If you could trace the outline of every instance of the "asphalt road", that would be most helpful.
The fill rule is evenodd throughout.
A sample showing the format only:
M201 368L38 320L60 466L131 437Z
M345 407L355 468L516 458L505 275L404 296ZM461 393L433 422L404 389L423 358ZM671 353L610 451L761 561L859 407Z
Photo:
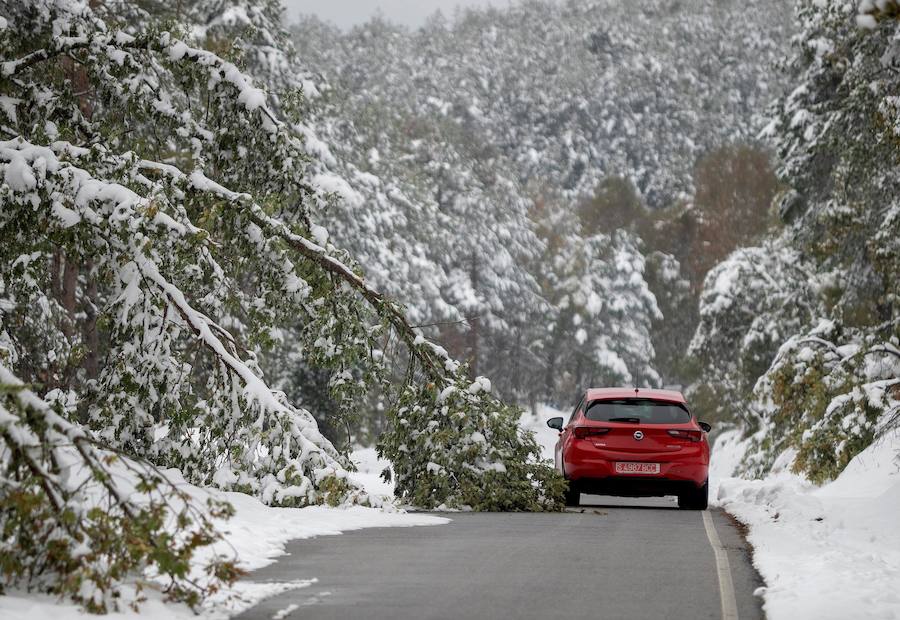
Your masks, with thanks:
M751 565L745 544L724 512L710 511L715 532L724 551L717 560L700 512L679 510L668 500L628 500L582 496L589 505L563 514L495 513L453 514L450 525L407 528L376 528L293 542L288 547L289 555L249 576L253 581L288 581L316 577L316 584L268 598L238 617L242 620L270 620L281 611L284 619L516 619L701 619L724 618L720 582L732 579L736 612L741 620L763 618L759 600L752 592L763 583ZM728 563L730 571L720 576L721 565Z

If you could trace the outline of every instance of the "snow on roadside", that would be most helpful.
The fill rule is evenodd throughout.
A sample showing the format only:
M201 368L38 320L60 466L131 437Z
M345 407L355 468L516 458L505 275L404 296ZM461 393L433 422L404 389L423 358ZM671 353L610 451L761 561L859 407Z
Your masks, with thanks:
M794 453L787 452L778 460L772 474L762 480L746 480L729 477L748 447L734 432L725 433L716 441L717 471L711 471L711 492L714 503L727 510L748 526L748 540L754 548L754 563L767 585L761 592L767 617L773 620L872 618L900 619L900 529L897 524L900 513L900 430L886 434L854 459L835 481L818 487L789 471Z
M529 411L524 411L519 421L520 427L527 430L534 431L536 439L542 450L543 457L552 462L554 458L554 450L555 444L558 439L558 432L548 427L546 423L548 419L559 416L564 418L564 420L568 418L568 414L558 410L548 405L537 405L536 415Z
M421 514L394 512L357 506L345 508L318 506L299 509L270 507L245 494L235 493L225 493L225 498L236 508L236 516L222 525L226 540L237 552L242 568L253 570L272 563L284 553L285 544L290 540L329 535L337 535L343 532L371 527L402 527L445 524L448 519Z
M741 438L740 430L730 429L722 432L712 438L711 453L709 471L709 498L714 502L722 481L731 478L739 465L751 440Z
M358 470L349 474L350 480L361 486L371 495L392 498L394 491L394 484L383 480L381 474L386 468L390 470L391 465L389 461L379 458L374 447L368 448L358 448L350 454L350 458Z
M336 508L318 506L300 509L267 507L252 496L239 493L225 493L200 489L186 484L181 486L202 502L211 495L228 501L235 507L235 517L217 524L225 539L214 548L202 550L195 559L198 566L214 551L238 555L240 568L250 571L272 563L285 553L285 545L289 540L340 534L345 531L374 527L401 527L437 525L449 522L447 518L362 507ZM240 581L231 588L212 597L201 611L201 618L208 620L223 620L244 610L266 597L291 589L306 587L315 582L315 574L297 576L299 580L283 583L264 583ZM45 595L8 590L6 595L0 596L0 618L38 620L84 620L85 614L77 605ZM112 620L133 620L151 618L155 620L185 620L198 618L187 606L163 603L159 594L151 591L139 614L127 609L103 617ZM386 489L361 473L353 474L371 494L381 494ZM373 455L362 455L374 467L378 464Z

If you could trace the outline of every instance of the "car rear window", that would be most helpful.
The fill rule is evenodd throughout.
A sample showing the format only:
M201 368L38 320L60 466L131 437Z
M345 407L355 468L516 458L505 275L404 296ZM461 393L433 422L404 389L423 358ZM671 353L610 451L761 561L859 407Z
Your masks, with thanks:
M691 415L684 406L677 403L640 398L595 401L590 404L585 413L587 419L597 421L619 421L623 422L634 421L639 423L656 424L668 424L685 423L690 421Z

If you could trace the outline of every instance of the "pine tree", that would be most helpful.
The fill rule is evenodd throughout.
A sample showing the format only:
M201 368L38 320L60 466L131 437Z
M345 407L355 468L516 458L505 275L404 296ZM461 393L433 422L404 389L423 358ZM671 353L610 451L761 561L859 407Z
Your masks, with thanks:
M787 189L777 206L786 228L759 248L738 251L710 272L705 283L701 306L701 323L691 349L720 373L725 392L720 402L746 402L747 429L757 432L745 471L763 476L783 450L795 450L794 470L819 483L836 476L857 453L900 420L900 315L897 311L898 277L898 161L896 113L893 94L900 86L892 66L899 53L896 2L803 1L797 5L798 33L795 52L787 64L793 72L796 87L776 103L772 121L766 132L777 148L781 160L778 172Z
M539 216L539 231L546 241L547 250L542 262L545 270L542 282L550 310L541 326L545 326L543 350L547 370L544 396L555 402L567 403L570 396L586 386L621 385L659 386L661 379L653 366L654 351L650 332L652 319L661 317L655 298L650 291L644 277L646 262L634 234L621 229L610 234L599 233L589 234L583 231L579 219L557 205L546 208Z
M285 94L274 96L235 63L205 48L217 23L198 33L124 1L91 7L79 2L31 0L5 7L0 27L3 139L0 150L0 395L1 522L7 581L30 581L102 612L118 597L117 583L131 571L145 569L170 580L170 595L195 604L215 583L236 577L233 564L214 559L206 583L194 581L189 564L193 550L216 539L207 515L167 480L166 468L178 468L189 483L252 493L266 503L290 506L375 501L347 480L347 461L320 432L312 414L271 388L258 362L278 343L278 328L289 325L310 366L330 371L329 387L340 402L382 389L393 406L388 413L396 422L384 448L404 480L398 487L404 499L479 507L555 508L561 491L558 476L539 460L535 440L517 429L512 412L486 389L486 379L471 383L460 365L413 329L402 306L372 287L351 255L335 246L315 216L336 197L316 158L316 138ZM236 14L253 16L254 39L227 48L280 88L281 60L267 67L255 53L279 38L264 32L268 4L234 4ZM426 462L393 447L402 440L430 441L439 454L465 455L466 459L444 458L440 496L428 493L435 475ZM389 381L384 341L400 342L407 371L397 385ZM444 437L442 423L484 437L473 447ZM414 424L399 422L409 409L424 413Z

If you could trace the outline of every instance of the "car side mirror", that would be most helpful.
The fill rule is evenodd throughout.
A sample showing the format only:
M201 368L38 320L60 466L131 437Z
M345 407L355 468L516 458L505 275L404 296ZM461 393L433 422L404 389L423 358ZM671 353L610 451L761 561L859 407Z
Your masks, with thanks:
M711 425L705 422L700 421L699 424L700 428L705 432L709 433L711 429Z
M563 428L563 417L554 417L547 420L547 426L561 432Z

